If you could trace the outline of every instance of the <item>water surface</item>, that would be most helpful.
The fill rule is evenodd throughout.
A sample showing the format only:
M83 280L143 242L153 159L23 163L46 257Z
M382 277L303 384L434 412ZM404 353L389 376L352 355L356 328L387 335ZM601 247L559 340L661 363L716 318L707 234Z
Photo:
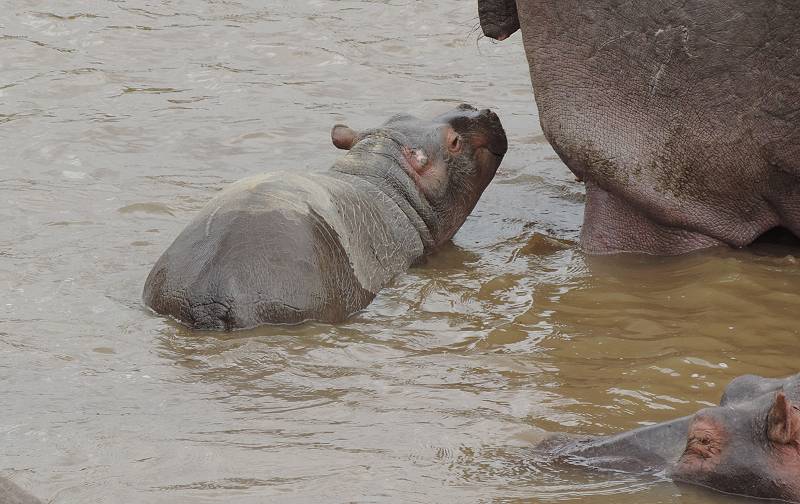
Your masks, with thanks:
M547 145L540 130L519 34L500 45L478 37L475 1L415 1L19 1L0 3L0 399L0 472L52 503L464 502L723 503L740 501L654 478L570 470L533 458L528 448L551 432L606 434L684 415L717 401L726 382L743 373L784 376L798 371L798 265L790 250L709 251L678 258L586 257L575 248L583 210L583 190ZM373 127L398 111L430 117L463 102L496 109L508 131L511 148L494 182L452 243L385 289L370 307L342 325L309 324L291 328L269 327L229 334L192 332L145 310L139 298L151 265L193 215L225 185L244 176L276 170L323 171L340 155L330 144L329 127L340 121L357 128Z

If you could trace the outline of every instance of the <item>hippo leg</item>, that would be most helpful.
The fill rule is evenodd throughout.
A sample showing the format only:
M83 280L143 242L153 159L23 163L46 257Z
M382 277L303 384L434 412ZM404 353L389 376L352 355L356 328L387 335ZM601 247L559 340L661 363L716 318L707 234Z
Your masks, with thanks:
M675 255L709 247L725 244L718 240L700 233L680 228L667 226L653 221L635 208L626 200L604 190L591 182L587 182L587 200L581 237L584 250L592 254L608 254L622 251L633 252L643 252L661 255Z

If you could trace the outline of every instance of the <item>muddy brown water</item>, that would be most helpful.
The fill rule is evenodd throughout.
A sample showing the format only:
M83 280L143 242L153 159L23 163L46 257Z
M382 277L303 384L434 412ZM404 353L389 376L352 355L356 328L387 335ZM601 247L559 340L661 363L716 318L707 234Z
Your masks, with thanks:
M0 473L52 503L475 502L736 502L732 498L650 477L570 470L530 457L529 447L550 432L612 433L690 413L717 401L728 380L743 373L784 376L798 371L798 263L790 249L714 250L679 258L585 257L574 245L582 218L584 192L542 138L519 35L499 45L478 37L474 1L48 1L17 0L3 4L0 19ZM431 116L463 101L498 110L512 145L496 179L453 243L396 281L367 309L341 325L308 324L294 328L268 327L233 334L192 332L147 311L140 302L141 287L151 265L201 206L230 181L269 170L325 170L339 154L330 144L329 129L336 121L369 128L397 111Z

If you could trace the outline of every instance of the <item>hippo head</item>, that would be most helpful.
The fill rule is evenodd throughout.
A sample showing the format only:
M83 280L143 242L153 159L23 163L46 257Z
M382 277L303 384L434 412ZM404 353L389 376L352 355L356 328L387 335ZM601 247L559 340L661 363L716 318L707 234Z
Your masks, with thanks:
M702 410L696 413L689 424L686 447L669 472L674 480L710 487L727 493L800 502L800 397L800 382L796 379L760 381L747 377L739 383L733 382L727 389L721 406Z
M452 237L472 210L494 175L507 149L507 138L498 116L488 109L480 110L463 103L451 111L429 120L423 120L407 114L396 114L378 128L358 132L344 125L334 125L331 135L334 145L341 149L351 150L350 156L364 164L369 164L369 176L386 178L384 185L401 191L425 222L434 246L442 244ZM339 171L354 173L352 161L339 167ZM379 174L375 172L386 163L389 159L392 165ZM403 180L397 179L398 172Z
M786 378L773 379L750 375L741 376L733 380L726 388L719 406L701 410L694 415L656 424L609 436L592 437L554 436L537 445L537 452L544 453L554 460L590 468L628 472L666 472L673 480L703 486L723 492L754 497L800 502L800 378L800 373Z
M515 0L479 0L478 4L479 18L481 26L485 36L501 41L506 39L520 28L516 2Z

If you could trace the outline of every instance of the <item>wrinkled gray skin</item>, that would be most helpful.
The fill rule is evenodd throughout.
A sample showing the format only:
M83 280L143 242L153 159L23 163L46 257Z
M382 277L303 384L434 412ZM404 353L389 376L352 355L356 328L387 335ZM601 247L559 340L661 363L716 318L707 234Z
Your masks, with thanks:
M14 483L7 479L0 477L0 504L41 504L41 501L33 496L27 493Z
M800 2L793 0L589 0L478 0L481 24L486 35L502 41L520 25L543 133L570 170L586 183L587 201L580 243L588 253L640 252L671 255L717 245L744 246L778 225L800 237L800 50Z
M298 323L310 319L336 323L366 306L390 279L454 236L495 174L508 145L499 117L489 110L478 111L469 105L464 105L426 122L409 115L395 115L379 128L358 132L339 124L332 129L333 144L349 152L324 173L275 173L244 179L228 187L199 213L155 264L145 284L143 299L152 309L195 328L224 330L253 327L265 323Z
M800 502L800 382L800 374L783 379L770 379L749 375L736 378L726 388L719 407L703 409L694 415L612 436L580 439L558 436L545 441L537 448L548 456L567 463L600 469L639 473L662 472L677 481L705 486L723 492L754 497Z

